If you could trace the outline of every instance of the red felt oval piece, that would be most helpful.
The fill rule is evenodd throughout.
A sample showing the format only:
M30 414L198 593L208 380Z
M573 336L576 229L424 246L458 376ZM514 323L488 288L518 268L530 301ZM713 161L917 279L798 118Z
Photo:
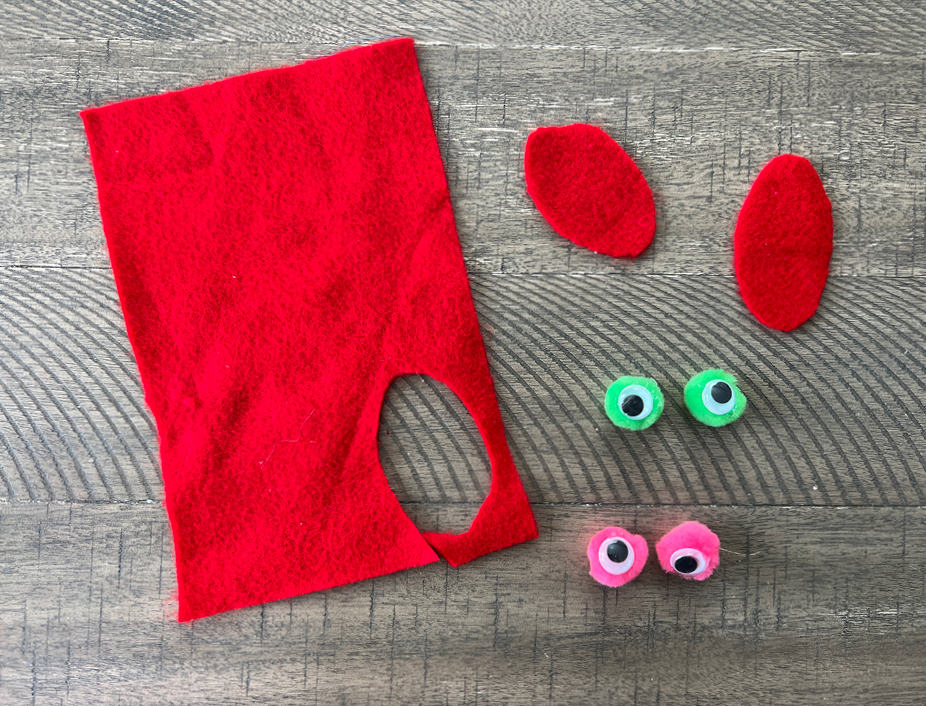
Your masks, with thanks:
M637 256L650 244L656 231L655 208L651 191L641 171L621 147L601 129L588 124L575 124L562 127L540 127L528 136L525 152L525 172L527 191L540 211L556 232L577 244L597 252L616 257Z
M790 331L800 326L814 314L826 283L833 246L833 224L831 203L816 171L807 159L793 155L780 155L768 163L758 175L740 211L734 236L734 264L741 295L748 308L763 325L782 331Z

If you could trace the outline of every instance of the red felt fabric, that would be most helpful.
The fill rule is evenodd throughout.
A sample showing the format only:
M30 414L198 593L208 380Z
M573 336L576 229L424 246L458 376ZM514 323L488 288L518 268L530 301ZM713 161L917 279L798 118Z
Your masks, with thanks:
M651 191L639 168L620 146L600 128L585 123L560 127L540 127L528 136L524 161L527 190L539 210L556 232L580 246L615 257L636 257L651 243L656 229L655 208Z
M800 326L814 314L826 283L833 246L833 224L831 204L816 170L807 159L793 155L780 155L769 162L758 175L739 214L734 236L734 264L741 294L746 305L762 324L778 330L789 331Z
M91 149L105 233L129 335L158 429L166 499L175 544L181 621L322 589L436 561L435 547L453 566L537 536L535 521L508 449L458 241L446 181L412 40L402 39L344 52L291 67L258 72L176 92L86 110L82 114ZM462 534L420 533L402 510L379 464L376 438L382 400L392 379L406 373L424 373L446 383L464 402L480 429L492 464L492 488L470 529Z

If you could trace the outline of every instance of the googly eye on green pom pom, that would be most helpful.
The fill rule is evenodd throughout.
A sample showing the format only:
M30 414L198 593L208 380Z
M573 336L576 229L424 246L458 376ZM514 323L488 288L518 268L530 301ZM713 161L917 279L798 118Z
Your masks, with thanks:
M735 377L720 369L710 369L697 374L690 379L684 390L685 403L692 415L699 421L709 426L716 427L723 426L737 420L746 408L746 397L737 387Z
M610 420L619 427L631 430L643 430L652 425L662 414L664 407L664 397L656 381L650 378L625 376L619 378L608 388L605 398L605 411Z

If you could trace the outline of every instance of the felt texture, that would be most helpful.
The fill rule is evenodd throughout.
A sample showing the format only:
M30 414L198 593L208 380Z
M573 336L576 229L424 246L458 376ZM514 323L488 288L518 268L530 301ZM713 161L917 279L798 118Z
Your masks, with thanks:
M641 171L619 144L598 127L585 124L574 124L567 126L538 128L530 134L526 143L524 165L527 190L539 210L556 232L580 246L614 257L637 257L653 240L656 226L654 202L651 191Z
M86 110L81 114L90 145L105 233L129 335L158 430L167 508L174 536L181 621L344 584L436 561L435 549L454 566L537 536L535 521L508 448L459 245L443 168L412 40L402 39L342 52L296 66L258 72L180 91ZM492 487L468 532L421 534L403 511L388 484L378 458L377 432L384 393L396 375L427 374L447 384L464 402L482 434L492 466Z
M644 377L622 376L610 385L606 393L604 406L606 414L614 425L626 429L636 431L648 428L658 420L664 409L664 397L658 384L654 379ZM652 398L652 409L646 417L639 419L633 418L625 414L620 404L620 398L622 391L631 385L637 385L648 391Z
M674 574L688 580L702 581L708 579L720 562L720 541L716 534L703 524L695 521L688 521L672 529L657 542L656 550L659 563L666 572ZM683 549L694 549L699 551L707 562L703 571L697 575L690 575L678 572L672 564L670 560L674 553Z
M747 398L737 386L735 377L722 369L709 369L694 375L685 386L684 395L686 406L694 418L706 425L714 427L720 427L731 423L740 418L745 410L747 403ZM730 411L723 414L716 414L706 407L703 398L705 387L713 380L721 380L729 385L735 396L734 406Z
M590 574L597 582L610 587L618 587L626 584L638 577L644 568L649 556L649 550L646 540L641 536L632 534L620 527L607 527L594 535L590 541L587 550L587 556L590 563ZM626 572L621 574L615 574L606 570L602 564L601 555L602 545L609 543L615 539L622 539L633 551L634 555L632 564Z
M809 319L815 312L826 283L833 246L832 206L817 172L807 159L793 155L780 155L769 162L758 175L739 214L734 236L734 265L741 295L749 310L766 326L782 331L791 331Z

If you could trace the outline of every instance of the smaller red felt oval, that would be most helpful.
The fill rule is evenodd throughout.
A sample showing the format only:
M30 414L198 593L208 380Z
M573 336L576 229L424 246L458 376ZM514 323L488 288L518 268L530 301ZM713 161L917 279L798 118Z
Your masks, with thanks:
M585 123L560 127L540 127L528 136L525 152L525 174L528 194L532 197L538 209L557 233L577 244L597 252L616 257L637 256L650 244L656 231L655 208L651 191L639 168L620 146L600 128Z
M793 155L780 155L765 166L756 179L740 211L734 236L734 264L741 295L746 305L762 324L781 331L790 331L800 326L814 314L826 283L833 246L832 206L817 172L807 159Z

